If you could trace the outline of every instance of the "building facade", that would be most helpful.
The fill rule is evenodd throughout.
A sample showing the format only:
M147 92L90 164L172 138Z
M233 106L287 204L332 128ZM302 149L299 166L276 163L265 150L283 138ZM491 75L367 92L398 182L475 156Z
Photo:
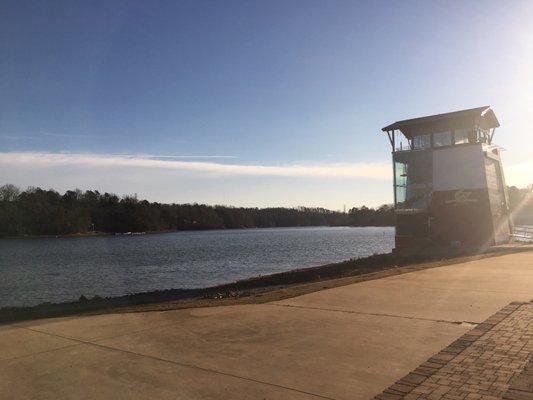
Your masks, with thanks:
M500 155L500 148L493 144L494 131L500 125L493 110L488 106L396 122L382 129L388 136L392 147L394 194L396 221L396 250L421 250L430 247L482 247L508 242L512 228L510 224L508 200Z

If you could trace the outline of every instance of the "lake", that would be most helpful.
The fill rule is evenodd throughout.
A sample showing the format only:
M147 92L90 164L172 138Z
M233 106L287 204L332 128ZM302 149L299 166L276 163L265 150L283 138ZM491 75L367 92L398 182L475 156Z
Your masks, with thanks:
M194 231L134 236L114 236L62 238L6 239L0 240L0 307L33 305L45 302L56 302L76 300L83 294L87 297L98 295L103 297L163 289L205 287L260 275L265 275L298 268L309 267L391 251L394 241L394 227L307 227L303 228L282 228Z

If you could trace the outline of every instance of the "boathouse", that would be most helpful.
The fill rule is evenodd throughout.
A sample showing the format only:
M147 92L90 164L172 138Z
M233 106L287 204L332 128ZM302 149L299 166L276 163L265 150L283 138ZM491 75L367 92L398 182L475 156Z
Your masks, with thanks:
M488 106L399 121L381 129L387 133L392 150L394 198L396 222L395 250L419 250L431 247L478 247L504 243L509 240L511 231L508 200L500 155L501 150L493 141L495 130L500 125L494 111Z

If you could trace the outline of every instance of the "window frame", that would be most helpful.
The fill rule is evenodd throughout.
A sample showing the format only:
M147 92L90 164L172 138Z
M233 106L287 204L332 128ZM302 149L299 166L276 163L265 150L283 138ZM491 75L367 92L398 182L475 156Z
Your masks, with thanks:
M454 135L453 131L449 130L448 131L436 132L432 134L433 138L432 143L432 147L434 148L445 147L454 145ZM449 143L441 144L436 144L438 143L436 140L437 135L447 135L449 138Z
M453 131L453 139L454 145L458 145L467 144L471 143L470 139L472 135L472 129L468 128L460 128L462 129L457 129ZM462 141L458 143L458 133L460 132L462 137Z
M420 135L414 136L413 141L413 149L416 150L421 150L430 149L433 147L433 143L432 134L422 134L424 135ZM421 147L417 147L417 144L420 143L419 138L423 138L421 137L427 138L427 142L425 139L424 143L428 145L427 146Z

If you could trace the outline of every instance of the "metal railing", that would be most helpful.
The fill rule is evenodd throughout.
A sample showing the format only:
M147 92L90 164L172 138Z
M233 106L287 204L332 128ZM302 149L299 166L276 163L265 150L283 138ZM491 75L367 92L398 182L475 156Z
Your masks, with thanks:
M533 242L533 226L515 226L513 236L516 240L520 241Z

